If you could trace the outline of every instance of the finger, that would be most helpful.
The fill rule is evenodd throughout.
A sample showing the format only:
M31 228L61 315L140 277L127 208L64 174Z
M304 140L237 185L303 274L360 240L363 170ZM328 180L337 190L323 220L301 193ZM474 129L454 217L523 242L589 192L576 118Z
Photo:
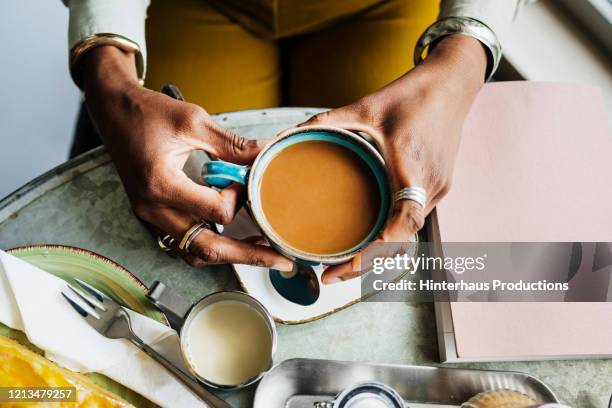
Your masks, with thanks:
M316 114L311 117L306 121L299 124L296 126L319 125L329 125L346 122L351 123L358 122L359 118L357 114L352 110L347 107L341 107Z
M191 253L208 264L218 264L229 263L268 267L285 271L291 270L293 266L293 262L267 246L255 244L246 240L238 240L228 237L219 235L209 230L204 230L199 234L191 245L190 249Z
M385 242L380 238L379 238L369 244L367 248L362 252L358 254L348 262L341 264L328 267L323 273L321 279L324 284L331 284L358 277L368 271L363 269L362 257L366 256L366 259L370 259L378 256L385 257L395 255L389 251L396 251L396 247L390 248L387 246L379 245ZM375 251L376 255L372 252Z
M397 202L394 210L394 214L387 224L381 235L381 239L385 242L391 243L394 242L399 243L413 240L416 233L423 227L425 218L425 210L420 204L410 200L402 200Z
M185 232L199 220L177 209L156 204L151 204L147 203L135 207L135 212L138 218L153 226L152 231L157 232L162 236L168 234L177 241L181 239Z
M173 258L178 255L173 247L171 246L166 246L167 249L163 249L159 243L159 240L163 238L168 235L166 232L162 231L158 228L152 224L138 217L137 218L141 223L153 237L155 239L158 246L162 250L168 255ZM167 241L163 244L167 245Z
M239 164L251 164L263 147L267 144L267 140L257 140L245 138L228 129L222 127L213 122L207 126L202 136L202 140L205 145L205 150L217 157L223 160Z
M175 174L168 176L166 188L155 198L164 204L181 210L198 218L224 225L230 224L246 198L246 191L243 186L235 183L219 191L197 184L190 179L181 171L177 171L173 173Z
M181 257L188 263L193 266L198 266L205 263L194 255L185 252L178 249L178 246L185 232L192 226L198 222L195 218L169 207L150 205L146 211L140 210L137 216L155 237L163 237L169 234L173 239L170 251L166 252L170 257Z
M371 124L371 120L367 119L367 115L361 115L359 108L352 105L347 106L320 113L313 116L306 121L297 125L296 127L309 126L332 126L357 132L362 132L371 136L377 144L382 143L383 139L382 135L378 129Z
M323 284L332 284L344 281L358 277L361 275L361 270L358 259L359 255L351 260L342 264L331 266L326 269L322 274L321 279Z
M391 258L398 254L408 253L410 246L407 242L387 242L381 237L370 243L367 248L356 256L349 262L327 268L322 275L322 282L325 284L330 284L358 277L366 273L371 271L371 260L377 258Z
M258 245L270 246L267 240L264 237L260 236L252 236L242 239L242 241L248 242Z
M198 221L190 216L170 207L152 207L149 211L145 220L154 225L158 229L174 237L173 251L178 251L179 255L192 265L197 266L205 264L236 263L270 267L281 270L292 270L293 262L266 246L258 245L251 242L252 237L242 241L223 236L207 229L202 230L191 244L189 254L176 248L186 232Z
M190 253L183 250L180 250L178 246L179 246L180 240L175 239L170 246L170 250L166 253L173 258L181 258L190 265L195 267L204 265L206 263L200 259L196 256Z

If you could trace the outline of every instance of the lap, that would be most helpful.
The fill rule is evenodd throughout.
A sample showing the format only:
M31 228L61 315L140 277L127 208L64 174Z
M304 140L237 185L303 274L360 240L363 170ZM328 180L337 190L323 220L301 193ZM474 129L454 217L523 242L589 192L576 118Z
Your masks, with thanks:
M285 67L284 76L286 102L296 106L316 106L337 107L353 101L382 87L400 76L413 67L413 51L417 40L426 27L434 21L439 11L439 2L432 0L389 0L374 6L326 29L302 36L288 39L283 45Z
M174 83L179 87L188 101L199 104L211 113L244 109L276 106L280 105L280 67L278 46L275 41L261 38L245 30L238 24L219 12L203 0L153 0L148 10L147 29L148 68L146 86L157 91L165 83Z
M281 40L262 38L246 30L203 0L152 0L147 25L147 42L149 63L146 85L155 90L168 81L177 84L189 101L199 104L210 112L216 112L283 105L336 107L348 103L381 87L397 78L412 67L412 53L418 37L435 18L439 8L438 0L390 0L381 2L341 20L326 28ZM299 2L294 2L296 11L285 10L285 13L300 13Z

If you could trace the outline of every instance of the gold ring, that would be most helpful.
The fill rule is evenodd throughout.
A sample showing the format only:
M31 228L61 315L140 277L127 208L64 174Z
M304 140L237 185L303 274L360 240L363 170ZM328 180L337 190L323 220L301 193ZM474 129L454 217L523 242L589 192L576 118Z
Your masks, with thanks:
M179 249L183 251L188 251L190 245L199 233L204 229L210 229L210 224L207 222L201 222L194 225L186 231L179 245Z

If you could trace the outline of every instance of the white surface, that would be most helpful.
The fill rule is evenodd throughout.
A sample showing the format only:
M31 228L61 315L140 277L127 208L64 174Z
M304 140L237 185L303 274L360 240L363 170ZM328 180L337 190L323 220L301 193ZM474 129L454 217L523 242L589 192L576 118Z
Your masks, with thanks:
M10 327L24 332L32 343L44 350L47 357L63 366L76 371L101 373L135 391L161 406L170 407L196 407L204 405L159 364L125 340L111 340L99 335L59 294L67 289L64 281L0 250L0 321ZM149 318L129 311L134 331L146 342L175 361L179 360L178 338L173 330Z
M65 161L67 157L79 102L79 92L69 79L67 41L68 9L58 0L1 0L0 5L0 50L1 59L0 76L2 81L0 88L0 198L47 170Z

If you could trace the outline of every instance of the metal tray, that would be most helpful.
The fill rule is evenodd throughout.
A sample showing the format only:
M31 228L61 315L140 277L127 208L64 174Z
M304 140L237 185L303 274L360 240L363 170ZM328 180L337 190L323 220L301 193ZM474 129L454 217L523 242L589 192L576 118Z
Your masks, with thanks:
M312 408L315 401L331 400L334 396L347 387L355 383L370 380L380 381L396 389L404 399L408 408L435 407L456 407L479 392L495 389L514 389L530 396L540 403L549 403L558 402L552 391L537 378L520 372L498 371L422 366L371 364L326 360L304 359L291 359L283 362L272 369L258 385L254 400L253 408Z

